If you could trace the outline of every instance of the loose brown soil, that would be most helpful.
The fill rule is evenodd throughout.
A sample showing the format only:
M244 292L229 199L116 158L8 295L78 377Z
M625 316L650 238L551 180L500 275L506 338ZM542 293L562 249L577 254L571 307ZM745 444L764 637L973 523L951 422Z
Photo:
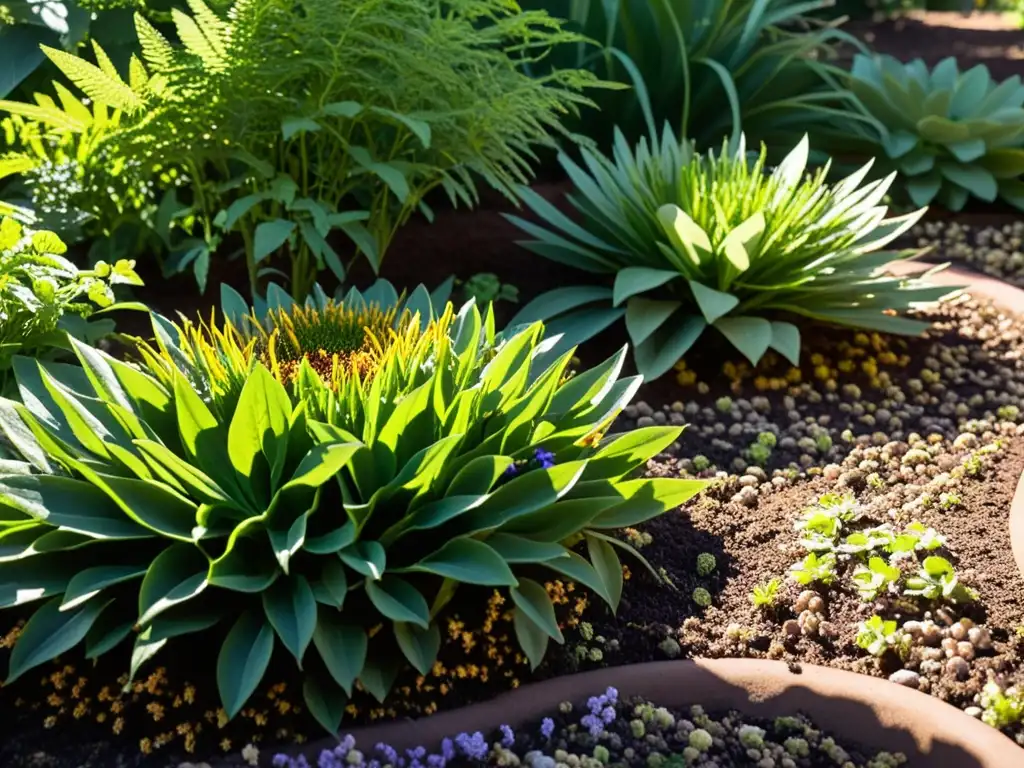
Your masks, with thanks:
M994 79L1001 80L1016 75L1024 75L1024 33L1014 25L1013 17L1005 14L978 11L968 16L954 12L923 12L917 11L895 18L877 21L867 19L847 22L842 28L864 42L875 51L891 55L905 63L919 57L931 66L950 56L955 56L962 71L978 64L985 64Z
M689 508L655 520L644 529L654 538L641 552L651 563L663 568L674 589L656 583L647 573L634 568L634 577L628 581L619 615L592 620L594 634L615 642L617 650L604 656L607 663L620 664L675 655L722 657L765 657L827 665L879 676L888 675L903 665L892 655L877 663L854 644L857 624L869 617L875 606L862 602L850 586L816 587L827 603L826 617L839 631L835 640L804 637L789 641L782 622L797 616L790 607L802 587L790 582L781 590L778 610L766 612L752 606L752 588L774 577L785 580L789 567L804 556L793 527L799 513L825 492L851 490L842 483L820 478L781 487L764 486L754 508L728 501L729 493L710 493ZM873 524L917 520L947 536L946 554L953 560L963 581L978 590L979 600L961 610L950 609L955 618L966 616L990 628L994 649L975 658L968 679L960 682L944 674L928 679L932 694L961 707L970 707L991 673L1012 683L1024 681L1020 668L1022 641L1016 630L1024 624L1024 581L1011 555L1007 522L1009 503L1024 465L1024 435L1008 439L1006 449L976 478L964 478L960 504L946 511L937 504L918 507L911 516L890 505L894 491L863 488L856 494ZM928 607L909 601L885 612L887 618L920 620ZM718 568L703 579L695 572L696 557L704 551L716 555ZM698 586L710 591L714 603L704 611L690 597ZM676 470L670 465L656 465L651 472L671 474ZM924 491L910 488L912 497Z

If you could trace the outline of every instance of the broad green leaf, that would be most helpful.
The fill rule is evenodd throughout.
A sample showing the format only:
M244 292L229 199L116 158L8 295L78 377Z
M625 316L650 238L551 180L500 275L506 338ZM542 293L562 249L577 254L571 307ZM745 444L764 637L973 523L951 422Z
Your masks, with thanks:
M617 610L621 598L623 586L623 578L622 567L618 557L611 545L607 542L594 536L586 535L588 553L593 567L604 585L604 591L610 598L609 603L613 611Z
M335 475L345 466L356 451L363 447L361 443L332 443L317 444L305 455L293 474L292 478L286 483L285 488L298 486L317 487L322 485Z
M590 523L590 527L602 529L618 529L638 525L679 506L707 487L708 481L670 478L654 478L629 480L615 484L614 491L622 497L622 501L601 511Z
M613 291L613 305L618 306L631 297L651 291L660 287L673 280L682 277L678 271L658 269L646 267L626 267L616 274Z
M263 608L267 618L283 644L295 658L300 668L307 648L312 639L317 622L317 605L311 588L305 577L300 574L287 579L279 579L268 589L262 595Z
M86 634L84 651L86 659L95 660L119 645L131 635L135 622L135 614L116 610L117 606L112 604L105 608Z
M514 612L513 625L516 636L520 646L523 650L530 662L531 670L535 670L543 660L549 640L548 634L532 620L527 612L518 608Z
M710 288L695 280L690 280L689 283L693 296L707 323L712 324L729 313L739 305L739 299L734 295Z
M742 353L755 366L768 349L772 338L772 326L770 322L762 318L752 317L723 317L714 322L714 327L720 331L732 345Z
M319 675L307 673L304 678L303 687L303 699L309 712L324 729L332 736L337 735L344 713L344 709L348 702L348 698L342 690Z
M450 541L438 550L419 561L412 569L430 573L465 583L481 586L513 586L518 583L505 561L491 548L482 542L468 538L457 538Z
M285 389L262 364L258 364L250 373L242 390L228 430L228 452L233 466L240 476L247 478L258 498L263 497L269 500L268 487L254 476L258 471L257 457L263 456L270 472L269 489L276 488L284 468L287 452L289 424L292 410L290 399Z
M582 531L604 510L621 502L621 496L614 495L607 498L584 498L559 501L557 504L546 506L530 514L517 519L502 527L502 531L519 535L543 542L560 542Z
M339 611L321 605L318 609L318 619L313 638L313 643L333 679L351 696L353 683L364 670L368 647L368 639L366 633L361 627L344 622Z
M552 559L567 557L567 550L559 544L550 542L537 541L521 536L499 532L493 534L486 539L486 543L490 547L509 564L536 563L543 563Z
M329 558L325 560L320 572L320 579L314 586L314 593L318 587L322 590L324 597L329 601L324 604L340 609L343 607L348 590L348 580L343 564L338 560Z
M378 702L384 703L402 667L398 659L390 655L377 658L368 658L359 678L361 685L376 698Z
M386 563L386 552L379 542L372 541L359 541L340 551L338 555L345 564L357 572L373 580L380 580L384 574Z
M794 366L799 366L800 348L800 332L796 326L787 322L771 321L771 336L770 347L780 353Z
M150 538L154 534L123 514L105 493L89 483L55 475L18 475L0 478L0 500L36 520L97 538L125 539Z
M548 568L568 578L579 585L586 587L602 598L610 606L613 598L608 594L606 585L592 565L583 557L572 551L567 551L567 557L548 560L543 563L544 567Z
M288 141L297 134L317 132L323 128L318 123L310 117L292 116L287 116L281 120L281 128L284 141Z
M593 456L589 458L587 466L581 478L581 482L602 479L615 480L621 478L668 448L679 438L683 431L683 427L667 426L652 426L633 430L618 436L602 444Z
M75 468L94 485L103 490L128 517L141 525L166 537L184 541L193 541L197 515L197 506L168 486L152 481L120 477L93 472L80 463Z
M282 573L272 553L263 522L258 516L240 523L231 534L224 552L209 564L207 580L211 585L243 593L261 593L271 585Z
M134 440L133 444L139 449L147 463L160 479L169 484L177 483L192 498L206 504L219 504L229 502L229 498L225 491L219 487L215 481L199 469L183 460L163 445L149 440Z
M61 611L59 599L53 599L37 609L22 630L10 654L8 675L4 685L8 685L29 670L47 662L77 645L83 639L106 605L100 601L89 601L73 610Z
M638 372L648 381L659 378L671 369L690 349L703 333L707 325L702 316L694 314L684 316L677 322L667 322L650 337L637 345L634 354Z
M458 518L457 527L467 533L497 528L521 516L526 515L553 504L573 487L582 475L586 466L586 461L574 461L556 465L547 469L535 469L524 473L504 484L488 497L478 508Z
M462 467L455 476L445 492L445 496L479 495L488 493L513 462L511 458L504 456L480 456L471 460Z
M229 719L235 716L254 692L261 681L270 661L274 644L274 631L258 612L250 610L241 615L226 637L218 655L217 666L217 684L223 706Z
M254 235L252 258L254 262L259 263L284 245L296 227L296 223L282 219L274 219L257 225Z
M658 209L657 218L669 240L678 253L685 253L694 266L698 266L703 262L713 257L713 251L711 242L706 232L687 214L680 208L673 204L667 204Z
M395 637L402 652L412 665L420 674L425 676L429 674L434 664L441 646L441 639L440 630L437 624L431 624L425 629L413 624L399 622L395 622L394 627Z
M627 304L625 318L626 329L635 348L639 346L667 322L672 315L682 306L681 302L674 300L659 300L640 297L632 297Z
M89 600L107 587L127 581L143 577L147 570L146 566L126 565L107 565L88 568L76 574L69 582L60 607L60 611L68 611Z
M139 616L137 624L143 626L150 624L157 615L173 606L196 597L206 588L209 563L205 556L194 546L182 543L175 543L156 556L145 574L139 592Z
M564 639L559 628L553 605L544 587L538 582L528 579L521 579L518 587L511 587L510 593L518 610L524 612L536 626L540 628L551 638L562 644Z
M302 546L308 552L319 555L334 554L350 546L356 540L357 530L356 525L351 521L347 521L343 525L325 533L314 536L307 535Z
M393 621L411 623L427 628L430 618L429 608L423 595L406 580L398 576L389 574L379 581L367 579L365 583L366 592L374 606L383 616Z

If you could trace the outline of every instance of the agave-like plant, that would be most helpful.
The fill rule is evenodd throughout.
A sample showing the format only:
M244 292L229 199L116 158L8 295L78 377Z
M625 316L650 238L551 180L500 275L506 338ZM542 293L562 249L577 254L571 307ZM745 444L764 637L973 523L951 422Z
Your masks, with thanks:
M395 319L403 318L407 309L410 314L419 314L421 326L425 327L429 322L440 317L449 301L455 282L454 277L449 277L432 291L420 284L410 292L399 292L391 282L380 277L368 288L362 291L353 286L347 292L340 287L332 298L318 282L314 284L302 306L322 311L334 303L340 303L354 309L364 309L374 306L383 309L395 309ZM278 284L271 282L267 287L265 296L255 296L251 306L240 293L226 283L221 283L221 310L225 317L236 325L244 324L254 319L261 325L265 325L274 310L287 310L299 304L292 295Z
M520 243L535 253L599 276L611 276L610 284L560 288L541 295L525 306L509 325L545 319L550 333L562 334L562 344L578 344L624 317L640 373L652 380L667 371L712 327L754 364L771 348L797 365L800 348L800 330L782 314L893 333L919 334L928 324L888 313L939 299L953 290L918 280L881 275L887 264L914 254L878 250L911 227L924 210L889 219L881 202L894 176L861 186L871 163L832 187L825 182L828 166L812 176L805 175L809 146L806 136L775 170L766 170L764 147L755 163L750 162L742 139L736 152L699 154L667 126L655 146L642 139L633 152L620 132L616 136L614 159L584 149L585 170L565 154L559 159L577 188L568 198L581 217L578 224L531 190L521 189L522 200L548 226L544 227L512 215L508 218L535 239Z
M885 130L865 147L899 171L908 195L915 205L927 205L936 199L950 210L959 211L971 196L989 202L1001 199L1024 211L1024 182L1019 178L1024 171L1024 86L1016 75L1000 83L993 82L987 68L980 64L961 74L954 57L946 58L930 71L921 59L904 64L891 56L855 56L848 86L867 110Z
M637 554L612 531L642 522L688 499L703 486L695 480L633 478L633 472L679 437L679 428L657 427L606 437L606 430L640 385L639 377L618 380L625 349L594 369L569 376L570 352L554 357L538 323L497 344L491 317L469 303L457 313L450 305L424 329L410 313L370 306L359 310L329 302L325 307L271 309L269 324L175 324L154 315L155 342L140 345L141 365L130 364L71 340L82 367L51 365L20 357L15 364L24 404L0 400L0 427L21 458L0 464L0 608L40 601L11 652L8 681L82 643L90 659L120 649L133 675L168 643L209 630L220 638L216 679L225 711L233 717L258 687L276 645L293 655L303 672L305 705L326 729L336 730L356 682L383 702L405 663L427 674L442 643L437 621L461 584L506 589L518 642L534 667L561 633L542 581L546 572L588 588L615 608L623 587L617 550Z

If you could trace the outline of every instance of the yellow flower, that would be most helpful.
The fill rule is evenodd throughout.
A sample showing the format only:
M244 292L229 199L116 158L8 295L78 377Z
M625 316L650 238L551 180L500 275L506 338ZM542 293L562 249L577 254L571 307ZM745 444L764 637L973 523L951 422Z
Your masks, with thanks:
M153 745L151 740L148 738L142 738L139 743L139 747L142 754L147 755L151 754Z

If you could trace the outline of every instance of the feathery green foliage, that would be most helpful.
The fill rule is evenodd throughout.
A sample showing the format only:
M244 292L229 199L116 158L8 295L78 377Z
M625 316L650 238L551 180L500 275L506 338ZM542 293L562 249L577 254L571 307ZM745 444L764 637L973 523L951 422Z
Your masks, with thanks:
M576 344L623 318L635 349L637 368L646 378L656 378L667 371L712 327L754 364L771 348L797 365L801 336L796 324L776 317L779 313L892 333L919 334L928 324L886 313L937 300L954 290L922 280L882 276L885 265L913 254L878 250L911 227L925 211L886 219L887 207L880 205L893 176L861 186L871 164L835 185L825 183L828 167L811 176L804 175L810 147L806 138L770 173L765 166L765 149L755 163L749 161L742 139L737 152L698 154L690 142L680 141L667 126L660 141L653 146L641 139L634 152L617 132L613 159L587 149L582 152L586 170L564 155L560 160L576 186L569 200L582 217L579 225L527 188L520 190L524 202L547 226L514 217L509 218L534 239L521 243L535 253L595 275L613 277L612 284L560 288L542 295L524 307L511 324L550 318L549 332L564 334L561 344Z
M63 256L66 245L52 232L27 230L13 218L5 217L0 220L0 394L10 394L12 362L17 355L28 355L43 359L53 359L67 350L67 333L72 332L83 338L98 339L112 331L112 322L88 324L85 320L97 309L116 308L113 286L120 284L141 285L132 262L122 261L112 266L100 261L90 270L80 270Z
M980 64L961 74L954 57L946 58L930 71L921 59L905 65L891 56L856 56L849 78L849 88L883 128L875 133L851 126L859 140L846 145L880 158L884 167L900 171L900 183L912 202L920 207L936 200L948 209L958 211L973 197L990 203L999 198L1024 211L1024 88L1018 75L999 83L993 82L986 67Z
M145 365L138 368L74 342L82 368L46 366L21 357L15 365L26 406L0 400L0 428L24 459L0 467L0 498L6 513L0 608L41 601L11 652L9 680L83 642L90 658L118 648L133 675L169 641L208 648L194 636L209 629L217 652L217 678L224 709L233 718L259 685L276 645L284 648L303 670L306 706L324 727L335 732L355 682L383 701L404 664L427 674L441 645L439 621L460 585L506 589L519 645L536 667L550 640L564 640L542 581L546 574L571 580L617 607L624 582L617 550L640 556L612 533L675 507L702 489L701 480L633 479L633 472L679 437L679 428L657 427L606 437L604 433L641 383L639 377L619 380L625 349L595 369L568 376L571 352L556 358L546 350L540 323L498 342L492 320L468 303L457 315L450 305L424 329L408 312L399 317L374 305L358 311L331 303L324 308L273 310L262 327L176 325L154 316L155 346L140 346ZM322 349L297 350L288 340L296 327L333 327L348 333L349 344L325 357ZM368 329L360 340L349 333L357 325Z
M595 97L602 112L588 115L579 130L609 147L616 127L632 142L657 135L657 127L668 122L678 134L694 140L699 148L715 147L728 135L737 143L740 132L775 149L788 150L805 131L822 132L865 118L852 108L850 96L837 82L838 70L828 63L840 41L865 51L862 44L837 28L836 23L811 18L808 14L829 5L829 0L582 0L572 3L532 0L526 6L548 8L553 15L569 17L571 25L594 43L561 45L551 61L558 66L588 68L603 80L631 86L631 90L602 90Z
M529 178L532 147L550 143L562 120L588 101L579 92L594 79L583 72L557 72L536 80L522 70L556 43L574 38L544 13L523 13L515 2L502 0L303 0L298 4L281 0L239 0L223 18L198 0L189 0L191 14L171 12L182 46L172 45L140 15L135 18L143 57L132 62L128 82L109 66L98 47L95 64L54 49L46 52L89 99L124 113L119 131L107 140L113 153L181 172L156 214L154 225L172 251L164 267L170 273L191 267L204 288L211 256L227 233L241 233L254 294L270 257L282 249L291 253L290 288L299 300L308 294L320 269L328 268L342 281L349 260L361 253L376 271L397 228L423 204L423 195L440 185L455 202L474 203L476 176L506 193ZM341 247L333 232L345 234Z

